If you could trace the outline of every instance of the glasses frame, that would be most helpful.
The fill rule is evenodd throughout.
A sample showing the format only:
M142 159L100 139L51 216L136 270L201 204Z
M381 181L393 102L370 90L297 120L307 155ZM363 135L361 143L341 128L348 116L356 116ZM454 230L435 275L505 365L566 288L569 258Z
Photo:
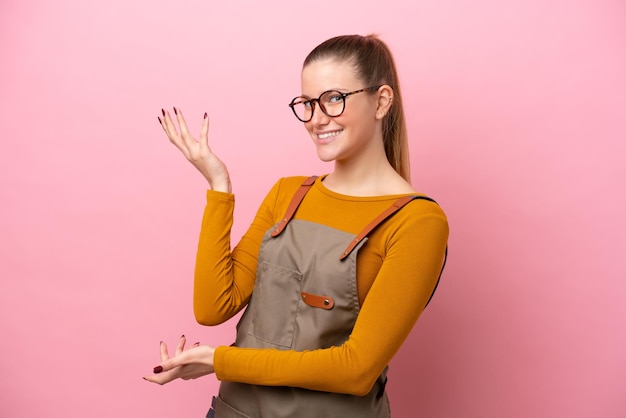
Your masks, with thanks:
M346 97L355 94L366 91L371 91L378 90L383 85L368 87L345 93L333 89L325 91L317 98L308 98L304 96L299 96L294 98L289 105L297 119L304 123L309 122L313 117L315 110L315 103L317 103L324 114L331 118L341 116L345 110L346 101ZM321 97L330 92L334 92L338 93L342 100L342 108L339 114L331 116L327 112L324 105L320 101ZM296 113L295 105L303 103L303 104L311 103L311 113L308 119L303 119ZM304 100L297 101L302 98Z

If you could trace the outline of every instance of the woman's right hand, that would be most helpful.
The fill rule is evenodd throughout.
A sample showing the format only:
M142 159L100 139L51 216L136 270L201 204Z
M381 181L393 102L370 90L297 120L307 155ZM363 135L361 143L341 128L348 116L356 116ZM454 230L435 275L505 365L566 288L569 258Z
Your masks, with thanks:
M181 110L174 107L174 111L179 130L168 112L162 109L163 119L157 118L169 139L198 170L206 178L212 190L230 193L232 190L228 171L226 166L211 150L208 144L208 132L209 124L207 112L205 113L202 125L199 142L190 134L183 116Z

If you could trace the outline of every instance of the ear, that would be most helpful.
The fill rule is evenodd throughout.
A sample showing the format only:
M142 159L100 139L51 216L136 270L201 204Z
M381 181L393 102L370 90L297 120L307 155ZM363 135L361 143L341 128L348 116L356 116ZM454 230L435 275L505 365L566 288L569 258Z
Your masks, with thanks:
M376 115L376 119L383 119L386 115L391 107L393 103L394 95L393 89L388 85L384 85L379 88L377 93L378 97Z

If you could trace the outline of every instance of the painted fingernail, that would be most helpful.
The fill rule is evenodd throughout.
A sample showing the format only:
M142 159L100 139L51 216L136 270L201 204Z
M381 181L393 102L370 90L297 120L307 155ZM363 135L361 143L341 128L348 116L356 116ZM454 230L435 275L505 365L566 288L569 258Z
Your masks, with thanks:
M173 107L173 109L176 115L178 114L177 111L176 107Z
M162 124L162 122L160 118L161 117L157 117L160 124Z
M165 116L165 112L163 108L162 111L162 115Z
M183 335L181 335L180 339L181 337L181 339L185 338L185 337L184 333Z
M207 119L208 115L209 114L205 112L204 115L204 119Z
M156 374L161 373L163 371L163 367L159 365L159 366L154 367L153 371L155 375Z
M200 345L200 342L197 342L193 344L193 346L197 346L196 347Z

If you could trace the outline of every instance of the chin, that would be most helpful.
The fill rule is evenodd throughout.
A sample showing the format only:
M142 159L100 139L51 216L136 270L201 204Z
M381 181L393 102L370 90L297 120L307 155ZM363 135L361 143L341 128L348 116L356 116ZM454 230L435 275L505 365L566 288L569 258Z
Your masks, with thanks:
M330 150L322 148L318 148L317 150L317 154L319 159L324 162L331 162L336 160L337 156L335 152L329 152Z
M331 162L335 160L335 158L333 157L328 156L324 155L318 153L318 157L321 161L326 162Z

